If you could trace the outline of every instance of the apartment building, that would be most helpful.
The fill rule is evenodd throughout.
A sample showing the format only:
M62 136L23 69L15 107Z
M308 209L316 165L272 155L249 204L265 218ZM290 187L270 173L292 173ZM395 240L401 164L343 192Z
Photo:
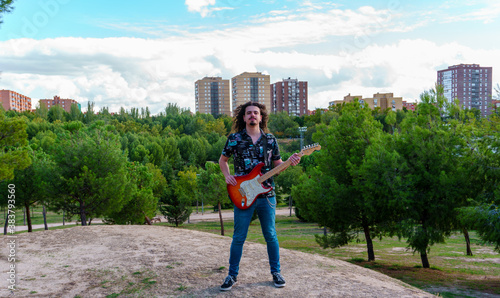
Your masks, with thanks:
M238 106L249 101L257 102L265 105L268 112L272 110L273 106L271 100L270 93L270 76L257 72L245 72L236 76L231 79L232 93L232 109L233 113Z
M54 106L57 105L61 106L65 111L69 113L71 110L71 105L75 103L78 107L80 111L81 110L81 106L76 100L70 99L62 99L58 96L57 95L52 99L40 99L39 101L40 107L44 106L48 109L49 109Z
M373 108L379 107L383 110L390 109L393 111L400 110L402 110L403 106L402 101L402 97L394 97L394 93L378 93L373 95L373 98L367 98L366 101L371 105L373 105Z
M482 67L478 64L461 64L451 66L446 69L437 71L437 83L444 87L444 95L451 103L455 98L459 100L461 106L465 109L475 108L480 110L482 116L489 116L492 112L492 98L492 67Z
M416 103L412 102L403 101L402 103L403 107L405 107L408 111L412 110L410 111L415 111Z
M211 114L214 116L225 114L231 117L230 96L230 84L229 80L224 80L220 77L206 77L195 82L195 111L206 114Z
M338 100L330 102L330 105L340 104L349 102L353 102L356 98L363 107L367 107L371 109L379 108L382 110L390 109L393 111L402 110L403 106L403 102L402 97L394 97L394 93L378 93L374 94L372 98L364 98L360 95L351 95L350 93L342 100Z
M27 111L32 111L31 98L11 90L0 90L0 97L4 110L12 110L20 112Z
M304 81L299 81L296 79L291 79L290 77L287 79L283 79L283 81L274 83L270 86L271 112L276 113L286 111L291 116L298 116L307 115L308 99L308 83Z

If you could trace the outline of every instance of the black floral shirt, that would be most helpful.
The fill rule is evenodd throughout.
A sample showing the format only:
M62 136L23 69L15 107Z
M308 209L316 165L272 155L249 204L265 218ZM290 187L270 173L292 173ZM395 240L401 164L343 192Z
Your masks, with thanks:
M265 140L267 143L267 154L268 160L267 165L262 168L261 172L264 173L268 172L272 167L273 161L281 159L278 144L276 138L271 134L266 134L261 131L262 135L254 145L252 139L244 129L242 131L229 135L227 141L221 155L228 157L234 156L234 164L235 176L239 176L249 174L256 165L264 161L263 145ZM263 186L268 187L272 187L273 191L260 196L275 196L273 178L271 177L263 183Z

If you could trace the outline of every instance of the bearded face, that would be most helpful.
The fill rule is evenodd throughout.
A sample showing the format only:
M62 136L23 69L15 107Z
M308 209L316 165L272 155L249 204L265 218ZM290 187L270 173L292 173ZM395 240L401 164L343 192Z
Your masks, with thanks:
M244 120L246 124L253 127L257 125L261 122L262 118L259 107L255 106L248 106L245 110Z

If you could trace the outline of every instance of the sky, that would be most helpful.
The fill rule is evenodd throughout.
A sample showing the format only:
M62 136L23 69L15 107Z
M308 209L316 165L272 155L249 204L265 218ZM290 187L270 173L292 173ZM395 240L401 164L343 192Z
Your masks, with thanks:
M405 1L401 0L368 1L222 0L145 0L141 1L105 0L15 0L13 12L2 15L3 22L0 26L0 89L12 90L32 98L33 108L40 100L56 96L78 100L85 112L88 102L94 102L96 108L108 107L111 112L118 112L122 106L126 109L146 107L154 114L162 112L169 102L195 112L194 82L206 76L214 76L229 79L244 72L260 72L270 75L272 83L291 77L308 83L309 109L326 108L330 101L343 99L347 94L371 97L376 93L391 93L410 102L417 101L421 93L434 87L438 70L462 63L493 67L493 85L500 83L500 0Z

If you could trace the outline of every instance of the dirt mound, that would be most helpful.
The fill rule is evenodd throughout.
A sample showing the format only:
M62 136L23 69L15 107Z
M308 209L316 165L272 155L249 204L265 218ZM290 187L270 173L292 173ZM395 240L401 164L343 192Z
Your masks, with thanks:
M280 249L282 272L288 284L285 288L277 289L272 285L265 245L246 242L237 283L229 293L220 293L219 287L227 273L230 238L201 232L184 230L163 226L97 226L83 227L79 226L73 228L22 234L18 236L17 257L16 261L17 287L16 296L43 297L99 297L136 296L149 297L186 296L205 297L209 296L268 297L284 296L291 297L434 297L432 295L382 274L341 261L320 256L284 249ZM4 285L0 289L0 297L12 295L7 288L8 254L8 241L5 237L0 260Z

